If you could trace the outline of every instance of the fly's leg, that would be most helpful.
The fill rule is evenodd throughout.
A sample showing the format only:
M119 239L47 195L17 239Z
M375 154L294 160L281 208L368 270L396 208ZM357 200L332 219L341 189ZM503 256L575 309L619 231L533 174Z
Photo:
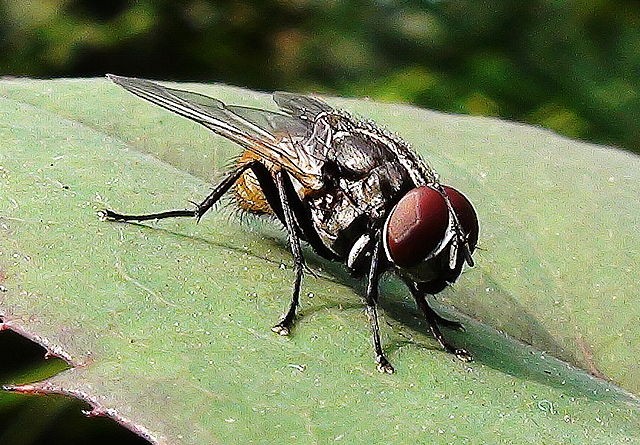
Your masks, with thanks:
M446 325L455 328L459 329L462 325L458 322L446 319L441 316L430 306L424 293L417 291L413 285L409 285L418 306L424 314L429 326L431 332L433 336L438 342L444 350L455 355L459 360L466 362L472 361L472 357L470 353L464 349L460 348L456 348L449 343L443 336L438 324Z
M296 225L294 215L289 203L289 199L287 195L285 180L283 171L280 170L275 173L275 179L282 210L290 247L294 261L294 268L295 278L293 286L292 298L288 310L276 325L272 327L272 330L280 335L288 335L295 319L296 311L299 302L299 298L305 262L302 254L299 237L296 229Z
M98 215L101 219L106 220L126 222L129 221L140 221L155 220L174 217L195 217L199 221L204 214L220 199L248 168L252 168L254 161L240 165L226 175L223 179L201 203L195 204L196 208L192 210L174 210L156 213L137 215L132 215L120 214L109 209L99 210Z
M379 267L381 247L380 234L377 235L372 255L368 278L365 298L366 302L366 312L369 319L372 332L372 338L375 354L375 358L377 365L377 369L381 372L392 374L395 370L386 357L382 349L378 319L377 303L378 297L378 289L380 273Z

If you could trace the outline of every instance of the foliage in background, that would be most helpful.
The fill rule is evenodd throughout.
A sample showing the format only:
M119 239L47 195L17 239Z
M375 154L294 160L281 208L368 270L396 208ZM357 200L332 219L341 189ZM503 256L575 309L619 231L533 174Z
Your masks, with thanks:
M80 444L103 445L144 445L149 443L110 419L94 417L88 418L83 412L92 408L87 404L71 398L55 397L29 396L0 391L0 443L4 445L69 445ZM0 384L13 383L28 383L50 377L70 367L62 359L54 358L44 359L44 348L21 336L9 331L2 331L0 335L0 351L3 365L0 369Z
M550 0L473 2L459 0L423 2L279 0L261 1L151 0L96 2L89 0L0 0L0 74L34 76L100 76L107 72L164 79L217 81L265 90L321 91L339 95L367 96L388 101L404 101L444 111L497 116L543 125L568 136L640 150L640 3L630 0L600 0L565 2Z

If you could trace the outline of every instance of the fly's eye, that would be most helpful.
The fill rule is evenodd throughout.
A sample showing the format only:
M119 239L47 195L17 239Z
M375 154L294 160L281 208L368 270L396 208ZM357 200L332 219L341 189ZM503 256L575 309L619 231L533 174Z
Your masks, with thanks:
M413 189L402 197L390 215L387 223L386 238L386 247L391 260L400 267L409 267L417 265L436 249L444 239L449 223L449 212L447 204L441 193L427 186L422 186Z
M467 237L467 242L469 247L470 253L474 250L478 240L479 228L478 220L476 212L472 204L462 193L451 187L447 186L443 186L443 188L448 197L452 207L464 232Z

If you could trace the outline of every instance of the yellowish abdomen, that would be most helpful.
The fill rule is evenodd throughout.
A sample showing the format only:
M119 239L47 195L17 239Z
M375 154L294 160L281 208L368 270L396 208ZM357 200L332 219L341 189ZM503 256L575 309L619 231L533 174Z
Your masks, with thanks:
M261 189L258 181L254 174L251 170L246 170L240 178L236 182L234 192L237 205L243 210L257 214L271 214L273 213ZM262 158L249 151L244 151L238 160L238 165L249 161Z

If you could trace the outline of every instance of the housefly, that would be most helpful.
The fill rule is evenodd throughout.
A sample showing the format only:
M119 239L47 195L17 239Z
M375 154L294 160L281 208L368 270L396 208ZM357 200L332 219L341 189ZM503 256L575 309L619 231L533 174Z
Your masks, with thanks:
M109 75L107 77L133 94L196 122L241 146L244 150L233 167L206 198L192 209L167 211L141 215L127 215L108 210L99 211L102 219L118 221L141 221L175 217L193 217L198 220L231 188L239 208L249 213L274 215L284 226L293 258L295 275L291 301L286 312L272 329L283 336L290 333L296 314L305 264L300 241L307 242L317 254L327 259L342 262L354 276L366 277L366 312L370 321L377 369L391 374L394 370L385 355L381 344L377 309L379 276L387 271L393 271L406 283L430 327L430 331L442 347L464 361L472 360L467 351L452 346L442 335L440 326L461 328L460 323L441 317L431 306L426 296L438 293L458 278L465 263L473 267L472 254L477 244L479 229L477 215L470 201L454 188L441 184L436 173L417 156L402 139L368 121L358 120L316 98L287 93L276 93L272 96L280 111L226 105L218 100L196 93L168 88L146 80Z

